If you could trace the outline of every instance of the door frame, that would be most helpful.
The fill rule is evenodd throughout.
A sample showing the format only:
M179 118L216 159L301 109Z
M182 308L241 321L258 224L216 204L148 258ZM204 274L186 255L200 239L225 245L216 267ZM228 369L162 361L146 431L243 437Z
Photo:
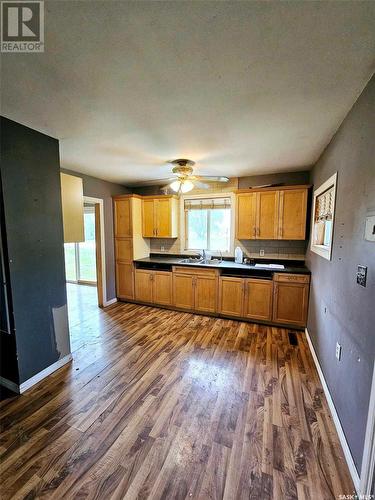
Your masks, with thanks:
M374 478L375 466L375 363L374 363L371 389L367 422L364 447L362 462L359 493L362 495L370 495L371 493L372 483Z
M100 243L100 264L101 269L98 269L98 261L96 272L97 276L98 298L98 303L99 307L107 306L106 281L105 251L105 242L104 219L104 200L100 198L85 196L83 198L85 202L99 205L99 218L100 234L100 238L98 238L96 233L95 236L96 244ZM97 228L97 222L95 219L95 225ZM101 290L99 290L100 283L101 281Z

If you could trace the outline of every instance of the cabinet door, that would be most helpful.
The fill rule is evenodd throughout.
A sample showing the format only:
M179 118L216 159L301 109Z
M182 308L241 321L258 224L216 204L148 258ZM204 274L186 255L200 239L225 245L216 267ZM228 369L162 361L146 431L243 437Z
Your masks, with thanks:
M184 274L173 273L173 305L176 307L190 310L194 310L194 299L193 280L193 276Z
M131 216L131 201L130 197L125 199L114 199L115 221L115 237L132 237Z
M172 272L167 272L157 271L154 273L153 292L153 299L154 303L164 305L172 305Z
M244 315L246 318L250 318L266 320L270 320L272 316L272 301L273 283L271 280L253 279L246 279L245 282L244 311Z
M116 260L126 262L132 262L133 258L133 242L132 238L116 238L115 243L115 256Z
M142 202L142 215L143 237L154 237L156 233L155 226L154 199L144 199Z
M166 199L155 199L155 221L156 237L162 238L166 238L171 237L171 199L170 198Z
M121 299L134 299L133 276L133 263L128 263L116 262L116 279L117 293L117 297Z
M153 271L143 270L135 270L135 299L143 302L147 302L151 303L153 300Z
M279 234L277 238L287 240L304 240L306 231L307 192L307 189L294 189L288 190L280 191L279 212Z
M275 285L273 312L273 321L299 326L306 326L308 304L309 284L297 283L276 282Z
M244 280L241 278L224 277L220 278L219 303L219 311L221 314L241 317L243 313Z
M217 294L218 290L216 277L202 276L196 276L194 280L195 297L194 308L196 311L205 312L209 312L213 313L217 311Z
M278 201L279 197L277 191L266 191L257 193L257 220L256 239L277 239L278 229Z
M237 210L236 239L256 239L256 193L252 193L250 194L241 194L237 195Z

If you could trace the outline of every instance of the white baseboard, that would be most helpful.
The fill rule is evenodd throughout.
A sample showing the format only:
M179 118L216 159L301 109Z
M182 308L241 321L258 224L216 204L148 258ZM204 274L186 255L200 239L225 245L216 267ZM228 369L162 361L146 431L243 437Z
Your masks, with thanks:
M59 360L43 370L24 382L20 384L18 392L22 394L23 393L42 380L72 360L72 354L69 354Z
M19 385L14 382L11 381L4 377L1 377L0 375L0 385L1 385L5 387L11 391L16 393L18 394L20 393L19 386Z
M117 298L114 298L110 300L103 303L103 306L106 307L111 305L117 302Z
M322 370L309 334L307 328L305 328L305 332L309 347L322 385L335 426L344 454L354 486L359 495L360 483L360 479L348 444L338 415L332 398Z

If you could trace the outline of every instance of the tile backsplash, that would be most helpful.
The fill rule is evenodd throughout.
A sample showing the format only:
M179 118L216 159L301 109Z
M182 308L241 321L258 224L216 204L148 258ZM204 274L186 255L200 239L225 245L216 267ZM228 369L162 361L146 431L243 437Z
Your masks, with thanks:
M263 240L235 240L233 247L240 246L243 251L245 256L252 258L260 258L260 250L264 250L264 257L274 259L283 259L304 260L308 242L304 240L302 241L297 241ZM181 244L181 239L177 238L178 239L150 239L150 249L152 253L178 254L184 251L183 247Z

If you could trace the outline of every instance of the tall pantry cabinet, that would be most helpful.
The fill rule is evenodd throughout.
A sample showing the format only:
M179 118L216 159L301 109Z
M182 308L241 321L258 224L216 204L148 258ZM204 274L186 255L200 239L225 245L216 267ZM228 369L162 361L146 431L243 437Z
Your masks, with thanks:
M114 207L114 223L115 245L116 279L117 297L121 299L134 299L134 268L133 259L148 257L150 252L150 244L149 239L142 238L142 197L134 195L120 195L113 197Z

